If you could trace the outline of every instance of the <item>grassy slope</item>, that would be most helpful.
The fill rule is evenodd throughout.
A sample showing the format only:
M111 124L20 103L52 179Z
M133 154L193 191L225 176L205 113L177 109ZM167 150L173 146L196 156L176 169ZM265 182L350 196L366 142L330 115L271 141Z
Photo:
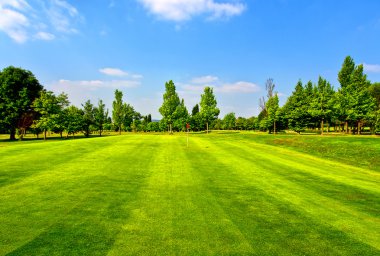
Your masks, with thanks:
M316 146L327 142L324 138L320 141L290 142L279 145L270 136L231 135L192 136L187 150L185 137L175 136L143 136L139 135L50 142L0 143L0 254L21 255L84 255L189 254L219 254L344 255L378 255L380 251L380 195L378 166L358 163L344 164L345 160L336 153L338 162L320 158L325 152L317 153ZM368 139L369 148L378 153L380 140ZM292 142L302 145L294 152ZM344 149L345 138L340 138ZM303 153L309 150L313 155Z

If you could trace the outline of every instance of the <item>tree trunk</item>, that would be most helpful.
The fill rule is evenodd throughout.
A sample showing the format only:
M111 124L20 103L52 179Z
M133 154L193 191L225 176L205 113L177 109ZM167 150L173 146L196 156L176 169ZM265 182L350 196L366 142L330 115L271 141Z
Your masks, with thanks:
M102 134L102 130L99 130L99 135L101 138Z
M172 124L170 122L169 127L169 133L172 134Z
M349 133L348 126L348 121L346 121L345 124L345 131L347 135Z
M322 118L321 123L321 135L323 135L324 129L324 121Z
M206 121L206 125L207 135L209 132L208 121L207 123Z
M62 140L63 136L63 131L60 131L60 137Z
M358 131L357 129L357 134L360 135L361 133L361 129L360 131L361 127L361 123L359 120L357 127Z
M121 135L121 126L119 126L119 135Z
M10 140L16 140L16 132L15 128L11 128L10 133Z
M274 119L274 134L276 134L276 121Z
M47 130L44 130L44 140L46 140L47 134Z

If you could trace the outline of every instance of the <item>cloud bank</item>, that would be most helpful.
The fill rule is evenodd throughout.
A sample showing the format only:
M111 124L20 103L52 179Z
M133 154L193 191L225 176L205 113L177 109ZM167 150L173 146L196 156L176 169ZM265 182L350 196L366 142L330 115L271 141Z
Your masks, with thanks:
M49 41L55 39L58 35L78 33L78 31L75 27L75 23L81 20L82 18L77 9L64 0L31 1L19 0L0 0L0 30L9 36L14 41L18 43L24 43L31 39Z
M203 15L207 15L209 19L226 18L239 15L246 9L245 5L238 1L231 1L217 2L213 0L138 0L149 12L158 17L165 20L175 21L177 22L189 20L194 16Z

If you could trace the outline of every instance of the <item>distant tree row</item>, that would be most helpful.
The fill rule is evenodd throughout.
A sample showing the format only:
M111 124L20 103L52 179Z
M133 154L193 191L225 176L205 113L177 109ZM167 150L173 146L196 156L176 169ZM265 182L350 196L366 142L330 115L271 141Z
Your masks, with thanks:
M216 120L213 125L215 129L261 130L271 133L275 133L280 130L292 130L299 133L306 130L316 130L322 134L326 131L334 130L332 131L354 134L361 134L366 127L368 133L380 133L380 83L371 83L363 72L363 65L355 65L354 60L349 56L345 58L341 69L338 75L338 80L340 84L340 88L336 91L327 80L320 76L316 84L311 81L304 84L299 80L296 85L292 94L287 100L284 106L280 107L278 95L274 90L275 86L273 79L268 79L266 85L267 97L260 99L259 105L261 110L258 117L245 118L241 117L236 118L234 113L229 113L222 119Z
M212 88L208 87L204 87L204 92L201 96L201 100L199 105L197 104L194 106L191 117L184 103L184 99L180 100L176 92L176 88L172 80L171 80L165 84L165 92L163 96L163 103L159 110L159 111L163 117L162 122L168 125L168 131L172 134L173 129L179 131L184 131L187 124L191 124L190 126L194 130L204 130L205 127L207 132L209 131L209 126L219 115L220 111L217 107L217 102Z
M234 113L229 113L222 119L218 119L219 111L213 89L209 87L205 87L199 103L195 105L190 113L178 95L173 81L168 81L165 85L165 92L163 96L163 103L159 110L163 119L159 121L153 121L150 114L145 117L136 111L130 104L123 102L123 92L115 90L115 98L112 105L112 118L101 99L95 107L88 99L80 108L70 105L67 95L63 93L56 95L52 92L45 90L32 73L26 70L10 66L0 71L0 133L9 133L12 140L16 138L17 132L21 139L28 131L38 135L42 133L45 139L49 132L59 133L62 138L64 132L67 136L82 132L87 137L95 131L100 137L104 131L143 131L147 132L154 131L185 131L188 123L193 131L197 131L213 129L238 130L259 130L271 133L288 129L299 133L305 130L317 130L323 134L324 130L329 131L331 126L335 131L348 133L359 134L366 128L372 133L380 133L380 83L371 83L363 72L363 65L355 65L352 58L347 56L338 75L340 88L336 91L326 79L319 77L318 82L314 83L310 81L304 84L299 80L284 106L280 107L278 94L275 90L273 79L268 79L266 83L267 96L260 98L260 106L261 110L258 116L248 118L236 117Z

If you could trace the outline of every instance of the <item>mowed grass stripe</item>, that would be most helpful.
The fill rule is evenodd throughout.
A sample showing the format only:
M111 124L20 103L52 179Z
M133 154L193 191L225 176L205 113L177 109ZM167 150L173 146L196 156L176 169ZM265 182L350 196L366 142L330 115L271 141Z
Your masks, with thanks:
M208 145L211 151L216 152L220 152L217 159L226 166L235 166L232 170L231 176L240 176L240 181L256 188L264 190L278 201L285 203L298 212L303 212L304 217L313 219L317 225L325 226L332 234L338 230L342 233L337 236L347 237L345 239L326 237L333 242L337 242L332 247L337 252L341 251L339 244L345 240L352 244L357 244L358 252L367 247L369 253L379 253L379 236L378 232L379 228L379 219L369 217L365 214L358 213L354 209L350 209L346 206L342 206L338 201L330 199L320 195L315 191L306 188L302 182L298 183L287 179L283 172L283 170L289 167L281 165L281 161L277 161L274 152L272 160L268 159L260 159L260 154L266 154L259 150L252 148L250 151L251 159L246 159L247 152L241 151L240 147L245 147L240 144L231 146L226 143L202 140L201 145ZM294 164L296 167L299 158L296 158ZM366 242L375 248L365 246ZM302 222L307 224L307 219ZM322 183L320 189L324 189ZM323 241L323 236L319 239ZM352 240L350 237L359 241Z
M151 151L146 150L144 137L124 136L104 138L107 142L98 149L95 142L93 151L84 150L78 157L78 149L89 146L88 141L82 140L74 143L76 149L66 155L67 163L56 166L52 165L49 169L37 174L34 180L32 175L19 182L0 189L1 204L0 225L2 231L0 237L0 254L13 252L9 255L76 255L103 255L112 245L122 223L129 214L128 205L135 199L149 172L150 161L152 157ZM150 140L150 144L153 148L155 143L153 136ZM145 161L136 161L139 157L143 157ZM49 150L48 142L45 146Z
M379 172L366 170L346 165L334 165L331 161L309 156L309 155L295 152L291 150L282 149L270 146L266 147L260 144L250 143L245 144L233 144L232 146L238 148L240 152L239 156L250 161L259 161L268 168L270 169L273 162L281 163L284 167L277 170L277 173L291 181L302 184L320 194L327 197L337 199L340 203L344 203L359 210L364 214L369 214L376 217L380 216L380 189L377 185L380 180ZM355 171L354 175L350 174Z
M147 186L140 195L140 200L136 201L136 208L132 217L125 223L121 232L110 255L195 255L220 255L243 254L252 252L250 245L237 227L229 220L228 215L220 205L212 193L208 191L203 179L197 173L196 168L193 164L194 159L187 158L186 139L177 137L163 137L162 144L156 152L156 160L152 167L153 171Z

